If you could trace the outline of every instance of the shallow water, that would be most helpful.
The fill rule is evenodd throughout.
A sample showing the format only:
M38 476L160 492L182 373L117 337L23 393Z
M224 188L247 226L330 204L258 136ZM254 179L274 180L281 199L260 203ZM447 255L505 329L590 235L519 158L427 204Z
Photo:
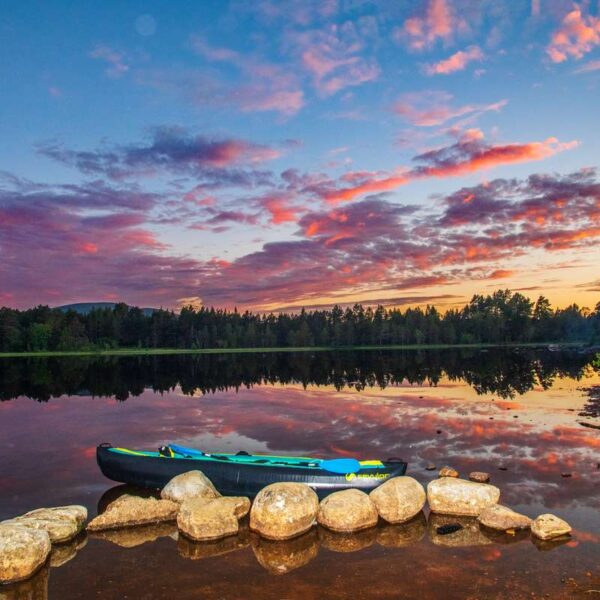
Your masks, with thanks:
M467 519L462 531L442 537L436 533L437 525L461 520L423 514L404 526L381 526L352 536L335 535L320 528L289 542L267 542L243 529L239 536L211 544L194 544L177 536L175 526L165 525L85 537L70 546L55 549L51 566L25 585L0 589L0 597L73 598L462 598L600 597L600 560L600 431L579 425L583 421L598 423L584 388L600 384L600 376L589 367L589 357L575 353L516 351L377 352L89 359L0 360L0 500L0 519L38 507L66 503L83 503L94 516L103 495L117 493L95 466L95 446L100 442L152 449L171 441L215 451L267 452L329 456L344 454L370 458L402 457L409 462L409 474L425 484L436 475L424 468L429 463L454 466L465 476L472 470L488 471L502 491L501 502L531 516L550 511L568 520L575 529L572 538L553 544L534 544L529 535L493 536Z

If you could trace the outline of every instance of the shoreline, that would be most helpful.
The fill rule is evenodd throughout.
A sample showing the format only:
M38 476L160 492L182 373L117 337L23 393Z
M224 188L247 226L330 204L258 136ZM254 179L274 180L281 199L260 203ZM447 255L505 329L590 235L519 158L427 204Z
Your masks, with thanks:
M520 343L509 343L446 344L365 345L351 346L318 346L296 347L209 348L201 349L179 348L122 348L99 350L45 351L0 352L0 358L32 358L82 356L147 356L170 355L199 354L229 354L291 352L335 352L385 350L437 350L454 349L515 348L545 348L552 344L561 348L585 348L585 342L538 342Z

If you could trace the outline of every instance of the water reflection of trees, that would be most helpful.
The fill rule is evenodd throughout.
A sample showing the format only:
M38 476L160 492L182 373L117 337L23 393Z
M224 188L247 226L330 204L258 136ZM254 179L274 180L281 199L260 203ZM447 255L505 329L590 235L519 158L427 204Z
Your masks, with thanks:
M114 357L21 358L0 360L0 400L10 400L22 395L42 402L63 395L111 396L121 400L140 395L147 387L157 392L167 392L179 385L184 394L208 393L263 384L333 385L337 389L384 388L402 383L436 385L444 375L452 381L464 381L475 389L478 394L492 393L504 398L510 398L539 386L548 389L557 377L580 378L590 361L590 357L572 352L551 352L528 349L498 350L453 349L440 351L366 351L190 355Z

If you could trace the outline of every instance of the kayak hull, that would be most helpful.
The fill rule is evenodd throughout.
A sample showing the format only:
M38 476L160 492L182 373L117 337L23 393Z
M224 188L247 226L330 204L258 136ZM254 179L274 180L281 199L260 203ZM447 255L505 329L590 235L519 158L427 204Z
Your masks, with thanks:
M407 465L404 461L384 462L383 467L373 468L361 468L358 473L340 474L332 473L320 468L264 465L248 463L247 464L224 461L202 461L192 458L171 458L159 456L148 456L115 452L111 446L104 444L97 447L97 462L103 474L111 480L144 488L160 489L166 485L173 477L192 470L201 470L212 482L218 491L224 495L234 495L255 496L261 489L270 484L280 482L295 482L307 484L322 497L330 493L344 489L355 488L368 492L392 477L405 474Z

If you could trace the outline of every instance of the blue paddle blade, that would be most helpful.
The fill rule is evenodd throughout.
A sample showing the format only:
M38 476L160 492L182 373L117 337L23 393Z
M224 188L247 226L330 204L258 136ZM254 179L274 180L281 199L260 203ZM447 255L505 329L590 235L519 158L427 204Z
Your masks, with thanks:
M339 458L341 459L323 460L320 464L321 468L330 472L340 474L345 474L354 473L360 470L361 466L359 461L353 458Z
M193 449L172 444L168 446L175 452L179 454L190 456L204 456L203 452Z

